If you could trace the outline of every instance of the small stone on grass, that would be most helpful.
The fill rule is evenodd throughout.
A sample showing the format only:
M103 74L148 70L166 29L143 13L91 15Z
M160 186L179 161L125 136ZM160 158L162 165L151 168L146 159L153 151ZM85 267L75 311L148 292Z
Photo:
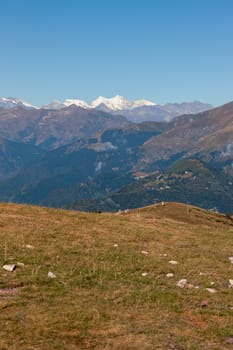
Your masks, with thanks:
M34 246L30 244L26 244L25 247L28 249L34 249L35 247Z
M229 279L229 288L233 288L233 279Z
M178 262L174 260L170 260L169 263L173 265L177 265L178 263Z
M141 251L141 254L147 255L150 254L146 251Z
M229 337L231 338L227 338L226 341L227 344L233 344L233 337Z
M16 265L14 264L5 264L4 266L3 264L3 269L5 269L7 271L12 272L16 269Z
M56 276L53 272L49 271L48 273L48 277L53 279L57 277Z
M217 292L216 289L212 288L206 288L207 291L213 294Z
M201 304L201 308L202 306L203 308L208 306L208 300L203 300Z
M182 279L178 281L176 285L181 288L184 288L187 283L187 279Z
M172 273L168 273L165 275L169 278L173 277L175 275Z

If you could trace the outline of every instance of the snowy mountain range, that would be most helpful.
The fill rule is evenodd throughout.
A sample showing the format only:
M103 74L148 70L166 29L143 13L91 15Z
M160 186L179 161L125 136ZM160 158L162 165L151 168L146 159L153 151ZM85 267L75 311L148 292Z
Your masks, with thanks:
M160 105L148 100L142 99L130 101L119 95L114 96L116 97L108 98L100 96L90 103L79 99L67 99L62 102L58 100L50 103L41 107L34 106L29 103L16 98L0 98L0 108L9 109L16 107L20 107L24 109L37 109L41 108L47 110L61 110L72 105L88 110L96 110L106 112L115 115L121 115L125 117L130 121L134 122L153 121L165 121L167 122L171 120L175 117L184 114L194 114L208 110L214 107L209 104L196 101L188 103L168 103L164 105Z
M27 102L24 101L17 98L7 97L9 98L1 97L0 98L0 108L9 109L16 107L21 107L25 109L38 109L38 107L32 105Z
M52 103L45 106L43 106L43 108L48 109L58 109L62 108L67 107L73 104L82 108L95 109L106 111L115 111L128 110L132 110L139 107L150 106L155 106L156 104L150 101L144 99L131 101L128 100L122 96L116 95L115 97L109 98L105 98L107 97L100 96L89 104L86 102L82 100L78 99L67 99L63 102L57 101L52 102Z

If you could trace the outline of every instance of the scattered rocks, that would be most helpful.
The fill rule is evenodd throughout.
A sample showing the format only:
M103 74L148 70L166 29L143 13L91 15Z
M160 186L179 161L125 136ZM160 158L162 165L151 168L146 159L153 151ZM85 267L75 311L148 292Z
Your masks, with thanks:
M143 272L141 275L144 277L148 275L148 273L147 272Z
M205 288L207 291L213 294L217 292L216 289L212 288Z
M56 278L56 276L53 272L49 271L48 273L48 277L54 279Z
M172 273L168 273L165 275L169 278L173 277L175 275Z
M141 251L141 254L147 255L150 254L146 251Z
M3 264L3 269L7 270L5 271L13 272L16 268L16 264L5 264L4 266Z
M182 279L178 281L176 285L181 288L184 288L185 287L187 283L187 279Z
M169 263L173 265L177 265L178 263L178 262L174 260L170 260Z

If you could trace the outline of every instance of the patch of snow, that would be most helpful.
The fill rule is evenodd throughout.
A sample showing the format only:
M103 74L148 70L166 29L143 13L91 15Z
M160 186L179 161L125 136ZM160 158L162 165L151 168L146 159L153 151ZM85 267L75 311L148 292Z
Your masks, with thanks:
M123 97L124 96L117 95L114 97L110 98L106 98L102 96L100 96L95 100L91 103L91 107L94 108L100 107L102 106L108 109L113 111L122 110L132 110L132 109L144 106L152 106L156 105L156 104L150 101L142 99L140 100L130 101Z
M0 98L0 107L1 107L5 109L10 109L16 107L21 107L25 109L38 109L38 107L36 106L34 106L25 101L21 100L17 98L7 97L9 98L1 97Z

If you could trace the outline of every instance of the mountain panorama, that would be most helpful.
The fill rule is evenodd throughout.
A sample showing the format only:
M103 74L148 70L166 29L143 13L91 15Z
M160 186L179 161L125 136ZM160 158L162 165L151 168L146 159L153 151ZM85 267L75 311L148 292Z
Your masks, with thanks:
M87 211L116 211L131 208L135 208L164 201L177 201L197 205L204 208L232 214L233 202L232 168L233 160L233 102L216 108L198 102L178 104L169 104L160 106L144 100L130 102L118 96L111 99L99 98L90 105L83 106L76 100L67 100L58 108L39 108L15 98L1 98L0 117L0 201L9 202L38 204L44 206L77 209Z
M118 95L112 98L107 98L100 96L89 104L83 100L77 99L67 99L63 102L59 101L54 101L41 107L35 106L29 103L16 98L6 98L4 97L0 98L0 108L9 109L17 107L20 107L27 110L34 109L60 110L73 105L88 110L97 110L107 112L113 114L120 114L124 116L128 119L135 122L139 122L151 120L162 121L169 121L176 116L189 113L196 113L213 108L211 105L196 101L189 103L169 103L162 105L143 99L130 101L121 96Z

